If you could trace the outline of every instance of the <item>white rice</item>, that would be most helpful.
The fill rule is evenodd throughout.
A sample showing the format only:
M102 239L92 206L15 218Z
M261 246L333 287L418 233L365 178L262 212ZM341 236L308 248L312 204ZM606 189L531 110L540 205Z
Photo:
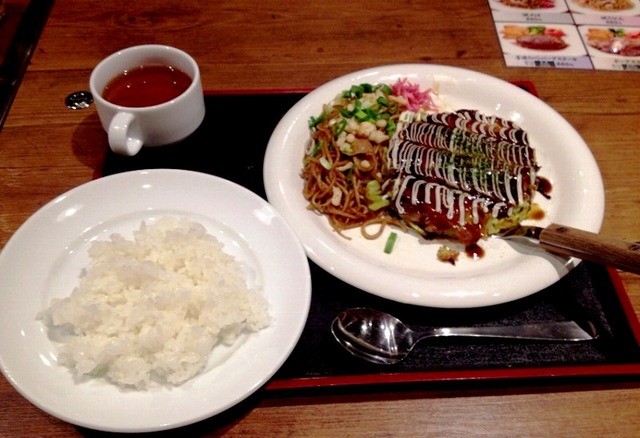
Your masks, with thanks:
M165 216L152 225L142 223L140 229L134 232L134 241L115 234L107 241L95 241L89 249L90 263L72 294L61 300L53 299L50 307L39 316L48 327L52 337L60 337L58 361L71 369L77 376L102 377L118 385L142 389L154 384L180 385L203 370L213 348L220 343L232 345L241 333L258 331L270 324L267 301L259 292L248 288L241 264L223 251L222 244L199 223Z

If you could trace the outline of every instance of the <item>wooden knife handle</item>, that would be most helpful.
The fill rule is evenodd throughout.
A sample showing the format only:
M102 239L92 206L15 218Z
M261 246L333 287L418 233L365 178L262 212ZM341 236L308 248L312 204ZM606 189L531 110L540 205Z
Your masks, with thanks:
M640 241L635 243L607 237L594 233L558 224L551 224L540 233L540 245L548 251L553 253L577 258L611 266L629 272L640 274Z

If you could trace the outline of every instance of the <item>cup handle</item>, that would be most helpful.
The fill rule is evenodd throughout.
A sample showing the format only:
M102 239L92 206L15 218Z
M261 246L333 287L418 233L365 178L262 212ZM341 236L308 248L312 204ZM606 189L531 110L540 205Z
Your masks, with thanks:
M123 155L132 156L138 153L143 144L141 132L138 121L132 113L126 112L118 112L112 120L109 127L108 134L109 145L114 152Z

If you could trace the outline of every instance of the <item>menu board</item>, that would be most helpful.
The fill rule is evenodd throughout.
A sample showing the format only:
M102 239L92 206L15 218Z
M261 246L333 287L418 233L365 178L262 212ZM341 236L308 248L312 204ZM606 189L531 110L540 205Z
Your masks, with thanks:
M510 67L521 67L571 69L589 69L640 72L640 0L489 0L494 22L506 64Z

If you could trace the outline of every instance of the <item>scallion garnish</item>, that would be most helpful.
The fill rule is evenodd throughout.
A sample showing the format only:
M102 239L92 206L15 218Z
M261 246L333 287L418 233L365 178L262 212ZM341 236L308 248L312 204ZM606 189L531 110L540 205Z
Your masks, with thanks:
M319 160L320 163L325 169L330 170L331 168L332 167L330 162L325 157L321 157Z
M338 136L339 135L344 131L347 125L347 120L343 119L341 119L332 127L334 135Z
M355 119L359 121L364 121L368 119L369 117L368 113L363 110L358 110L354 115Z
M317 142L316 142L313 148L309 154L308 155L312 157L316 155L318 153L321 148L322 144L322 140L321 140Z
M323 113L317 117L310 117L309 122L309 127L313 129L314 128L320 123L326 119L327 118L327 114L325 113Z
M384 248L384 252L389 255L393 250L395 243L397 239L397 233L395 232L391 232L388 237Z
M366 84L362 84L360 85L354 85L348 90L343 91L342 96L342 97L347 98L351 97L356 98L361 98L365 91L365 85L368 85Z
M382 92L388 95L392 94L392 89L389 85L382 83L384 84L380 84L375 88L382 90Z
M386 130L389 136L392 136L395 131L397 127L397 126L394 120L393 119L389 119L387 123Z

